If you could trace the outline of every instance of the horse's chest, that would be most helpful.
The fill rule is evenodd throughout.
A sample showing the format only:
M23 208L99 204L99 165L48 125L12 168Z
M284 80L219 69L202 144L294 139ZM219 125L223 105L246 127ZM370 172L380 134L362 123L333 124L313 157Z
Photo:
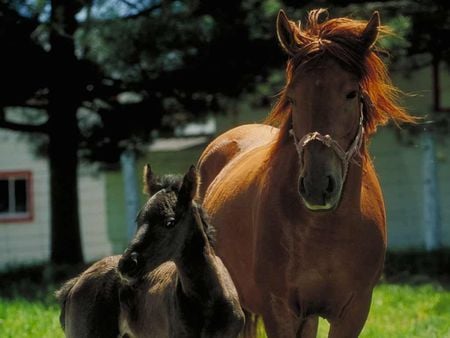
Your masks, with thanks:
M352 294L361 290L372 287L382 264L383 248L381 244L373 243L365 245L359 238L355 239L350 236L326 239L322 237L315 240L308 240L305 244L300 241L294 246L286 267L287 284L299 302L320 310L332 308L336 304L345 303Z
M370 271L378 268L378 256L382 253L377 251L368 252L363 249L361 244L350 240L339 242L332 243L328 242L322 243L317 242L298 247L294 249L289 261L287 268L291 279L300 281L304 283L312 282L315 283L335 283L349 279L357 279L363 271L366 276Z

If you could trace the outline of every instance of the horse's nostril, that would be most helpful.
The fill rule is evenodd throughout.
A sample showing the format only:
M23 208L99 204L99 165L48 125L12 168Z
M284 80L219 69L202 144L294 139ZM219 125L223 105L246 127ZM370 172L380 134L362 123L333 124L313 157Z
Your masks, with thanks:
M130 275L137 269L138 265L138 255L136 252L132 252L129 257L122 257L119 262L118 267L119 270L121 274L126 275Z
M301 177L299 181L299 191L301 195L305 196L306 194L306 190L305 181L304 177Z
M136 264L137 266L138 260L138 253L136 252L132 252L130 256L130 260Z
M330 175L328 176L327 177L327 181L328 179L326 190L327 193L330 194L334 192L336 185L335 179Z

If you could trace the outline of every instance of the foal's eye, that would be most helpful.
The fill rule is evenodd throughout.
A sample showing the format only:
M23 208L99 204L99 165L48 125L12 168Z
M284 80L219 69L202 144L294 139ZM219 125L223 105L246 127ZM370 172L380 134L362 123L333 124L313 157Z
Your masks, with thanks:
M286 97L286 99L289 105L293 105L294 104L294 100L292 98L288 97Z
M346 95L347 100L348 99L352 99L356 97L357 93L357 91L355 90L350 92Z
M175 224L175 218L171 217L167 219L165 223L165 226L168 228L172 228Z

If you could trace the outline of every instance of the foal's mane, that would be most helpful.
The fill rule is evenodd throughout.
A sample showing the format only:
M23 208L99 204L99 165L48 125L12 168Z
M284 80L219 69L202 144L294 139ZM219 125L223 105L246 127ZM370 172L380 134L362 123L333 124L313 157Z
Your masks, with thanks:
M183 182L183 175L165 174L167 175L158 176L154 177L154 179L152 183L153 187L152 191L155 191L155 193L161 190L172 191L178 196ZM214 247L215 241L215 228L210 224L209 217L205 211L201 203L195 201L191 204L194 211L198 212L202 222L202 226L210 244Z
M291 127L291 113L286 94L286 90L293 80L295 73L299 66L303 66L312 68L319 64L324 57L330 57L337 61L341 66L359 77L361 90L368 96L364 111L364 117L365 139L375 133L378 125L384 125L391 119L397 124L405 122L415 122L416 118L410 116L398 102L399 95L401 91L392 84L385 65L379 55L379 50L375 45L364 51L361 36L368 22L344 17L342 18L328 19L326 9L317 9L309 12L307 23L305 28L295 25L291 20L290 25L294 32L294 38L297 45L296 52L288 61L286 71L286 84L279 95L279 99L264 123L282 128L281 129L279 142L288 138L288 131ZM380 33L385 34L389 32L388 28L381 25L378 29ZM326 17L322 21L322 16Z

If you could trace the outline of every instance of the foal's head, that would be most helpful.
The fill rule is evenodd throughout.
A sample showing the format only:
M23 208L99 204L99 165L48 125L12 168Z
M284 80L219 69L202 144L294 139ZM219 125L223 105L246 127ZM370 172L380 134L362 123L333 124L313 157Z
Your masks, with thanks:
M159 178L154 176L149 165L145 165L144 174L144 188L150 197L137 216L137 233L120 259L118 269L123 278L129 280L135 280L166 261L176 259L191 231L198 225L202 229L207 226L200 208L194 201L197 189L197 176L196 169L192 166L183 178L176 176L166 176Z
M287 70L288 80L278 105L284 105L284 110L289 110L290 118L287 122L291 137L295 143L300 161L298 181L298 191L306 207L311 210L318 211L334 210L339 203L349 164L359 152L363 138L368 100L363 83L367 65L366 59L377 39L380 22L378 12L375 12L369 22L364 22L343 18L324 21L319 18L326 11L317 10L310 13L306 30L289 20L283 11L279 13L277 21L277 33L281 46L290 57Z

